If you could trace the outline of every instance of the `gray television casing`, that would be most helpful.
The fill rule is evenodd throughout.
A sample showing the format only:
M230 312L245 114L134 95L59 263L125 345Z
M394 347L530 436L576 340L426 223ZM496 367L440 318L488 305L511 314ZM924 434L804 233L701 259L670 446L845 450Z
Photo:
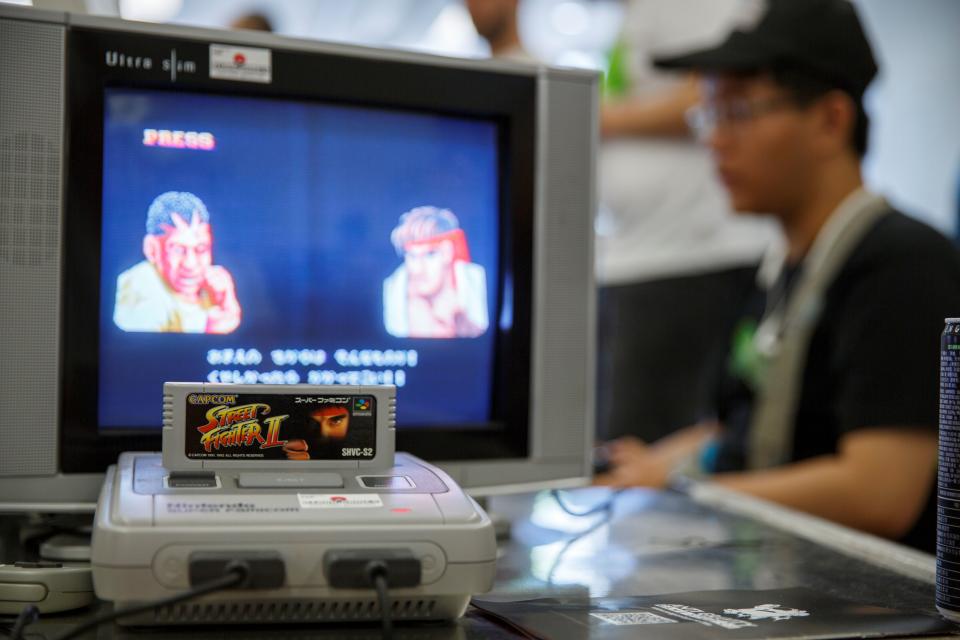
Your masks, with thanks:
M537 77L535 152L533 291L530 399L530 452L528 458L446 462L433 460L470 494L485 495L545 486L575 486L589 477L593 432L594 336L593 223L595 211L595 158L599 93L596 73L485 60L467 60L278 37L269 34L222 31L141 23L0 5L0 301L0 469L0 510L92 511L103 479L103 474L62 474L59 468L60 452L60 333L65 176L66 38L72 26L179 37L207 41L392 60L452 68L492 70Z

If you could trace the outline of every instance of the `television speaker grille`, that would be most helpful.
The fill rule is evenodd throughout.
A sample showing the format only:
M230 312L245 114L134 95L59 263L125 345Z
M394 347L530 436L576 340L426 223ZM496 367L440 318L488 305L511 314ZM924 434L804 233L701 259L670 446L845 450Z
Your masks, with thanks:
M45 475L57 471L57 430L60 281L60 242L62 187L64 26L0 18L0 302L0 439L0 475Z

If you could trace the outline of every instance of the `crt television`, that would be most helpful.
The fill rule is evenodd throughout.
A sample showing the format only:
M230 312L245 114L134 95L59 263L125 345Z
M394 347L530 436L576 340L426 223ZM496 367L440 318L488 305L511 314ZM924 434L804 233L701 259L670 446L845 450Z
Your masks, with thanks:
M595 73L327 44L265 35L146 24L4 6L0 11L0 429L0 509L92 509L104 471L123 450L159 450L163 381L347 384L394 384L398 387L397 448L437 463L475 495L550 483L574 483L588 476L592 424L593 349L592 234L597 97Z

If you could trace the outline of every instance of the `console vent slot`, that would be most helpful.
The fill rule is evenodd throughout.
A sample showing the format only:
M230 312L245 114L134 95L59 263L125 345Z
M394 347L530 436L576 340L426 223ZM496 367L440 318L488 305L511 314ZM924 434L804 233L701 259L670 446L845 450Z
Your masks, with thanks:
M149 616L137 619L139 624L207 624L301 622L346 622L379 621L380 611L376 598L357 599L258 601L219 603L185 603L159 609ZM436 601L432 599L400 598L391 600L391 611L393 620L427 620L433 618Z
M173 428L173 421L174 403L172 394L163 394L162 415L163 428Z

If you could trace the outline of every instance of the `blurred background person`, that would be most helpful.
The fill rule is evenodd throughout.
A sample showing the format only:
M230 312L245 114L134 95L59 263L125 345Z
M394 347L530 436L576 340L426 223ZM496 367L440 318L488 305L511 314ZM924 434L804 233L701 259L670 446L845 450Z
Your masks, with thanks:
M704 102L693 120L702 133L736 211L766 211L784 231L785 245L765 256L759 276L729 343L727 363L718 395L718 424L697 424L650 445L628 437L611 444L612 473L600 482L662 487L677 475L705 476L721 485L929 551L936 542L936 493L939 337L944 319L960 307L960 254L945 236L903 213L864 185L861 162L869 147L869 118L863 107L863 95L878 71L874 55L853 6L846 0L773 0L758 26L733 33L723 44L659 61L672 68L697 69L707 74Z
M263 13L256 11L242 14L231 21L229 25L230 29L241 29L268 32L273 32L274 30L272 23L268 16Z
M491 56L521 62L533 63L537 61L523 46L520 37L518 13L519 0L466 0L466 5L477 33L489 44Z
M777 235L772 224L755 216L734 216L712 168L707 150L694 140L686 124L686 113L700 98L699 84L693 75L660 71L652 66L653 56L718 43L735 26L756 17L756 3L745 0L631 0L627 3L622 35L613 52L607 85L609 94L602 107L598 185L601 202L597 228L598 324L598 434L601 439L630 434L653 440L702 418L711 402L717 361L742 300L752 286L759 258Z

